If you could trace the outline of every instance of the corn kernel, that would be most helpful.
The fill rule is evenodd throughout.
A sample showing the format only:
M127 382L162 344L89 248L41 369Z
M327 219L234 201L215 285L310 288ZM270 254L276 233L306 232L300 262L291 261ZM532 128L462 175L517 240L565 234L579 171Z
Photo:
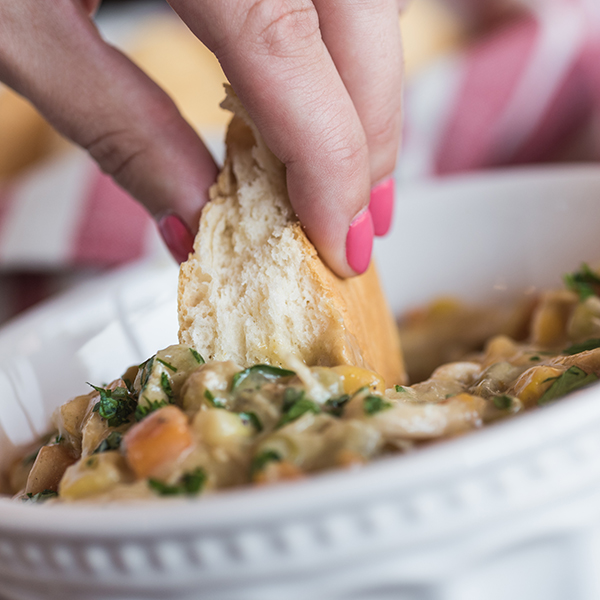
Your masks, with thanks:
M521 401L525 407L530 407L535 405L538 400L553 383L556 377L560 376L563 371L553 367L541 365L530 368L521 375L515 384L513 390L512 395L517 396Z
M375 372L365 369L348 365L341 365L332 368L332 370L340 375L343 381L344 393L349 394L353 394L362 387L368 386L372 391L376 391L383 394L385 390L385 385L383 379Z

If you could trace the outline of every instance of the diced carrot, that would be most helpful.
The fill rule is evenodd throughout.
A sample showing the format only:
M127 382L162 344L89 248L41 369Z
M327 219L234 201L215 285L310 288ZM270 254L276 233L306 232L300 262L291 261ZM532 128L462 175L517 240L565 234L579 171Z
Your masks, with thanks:
M192 446L193 440L187 417L177 406L167 406L154 412L130 429L123 438L123 445L127 462L138 478L165 476L168 472L168 468Z
M303 471L291 462L285 461L279 462L272 462L266 465L264 469L257 473L254 477L254 482L259 485L274 483L281 481L295 480L302 479L304 475Z

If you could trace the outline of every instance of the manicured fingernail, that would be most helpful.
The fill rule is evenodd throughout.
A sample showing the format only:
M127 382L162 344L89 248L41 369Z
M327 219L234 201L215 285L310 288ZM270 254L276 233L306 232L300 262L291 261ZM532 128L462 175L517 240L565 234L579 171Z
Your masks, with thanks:
M357 273L361 274L365 272L369 266L371 257L374 234L373 222L371 214L368 210L364 210L353 220L349 228L346 241L346 255L349 266Z
M387 234L391 226L393 213L395 192L395 184L394 179L390 177L374 187L371 191L369 209L373 220L374 232L376 236L383 236Z
M189 254L193 252L193 247L194 237L188 227L179 216L171 212L167 212L157 217L157 223L159 231L166 245L177 262L181 263L187 260Z

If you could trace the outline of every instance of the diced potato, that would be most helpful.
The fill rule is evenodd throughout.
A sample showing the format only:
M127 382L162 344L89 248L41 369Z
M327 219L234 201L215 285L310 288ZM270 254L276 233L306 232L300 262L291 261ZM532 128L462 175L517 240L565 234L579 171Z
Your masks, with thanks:
M82 434L81 427L84 420L90 413L92 406L92 399L98 396L97 392L91 392L89 394L78 396L59 407L55 413L55 422L60 434L66 438L74 447L79 452L81 448Z
M202 441L209 445L217 447L251 437L254 432L252 427L244 424L242 420L238 414L230 412L224 409L209 409L197 413L193 421L193 428L199 435Z
M534 313L532 320L532 340L533 344L545 347L552 347L563 343L567 338L567 324L570 318L571 314L577 303L578 299L577 295L572 292L564 290L549 292L544 294L540 303Z
M538 400L553 383L555 379L563 373L565 369L561 369L545 365L539 365L526 370L519 378L508 393L519 398L525 407L535 406Z
M26 493L36 494L48 490L56 491L60 481L68 467L72 465L76 459L65 446L58 444L42 447L39 452L28 477L25 489Z
M94 496L110 490L120 483L127 482L130 478L129 471L123 458L117 451L110 451L83 458L67 469L60 483L58 491L61 498L68 500L75 500Z
M568 334L570 339L577 341L600 337L600 299L596 296L591 296L576 306L572 314L568 323Z
M362 368L346 365L342 365L331 368L332 370L341 376L343 380L344 393L352 395L361 388L367 386L373 391L381 393L385 392L385 387L384 380L375 372Z
M157 410L135 425L124 435L122 445L124 449L127 462L138 478L165 476L169 469L185 453L190 450L193 444L192 436L187 417L180 409L171 405Z
M232 382L233 376L242 369L232 361L224 361L222 362L215 362L198 367L195 371L190 374L182 389L182 402L183 408L187 411L196 411L203 407L211 407L211 402L210 398L214 398L218 401L225 402Z
M191 372L204 364L199 354L186 345L175 344L161 350L139 369L134 385L135 389L140 391L139 396L139 403L143 406L149 406L153 403L158 402L170 403L179 396L181 389Z
M496 363L509 361L512 358L519 352L519 346L514 340L507 336L503 335L499 335L494 337L486 344L483 362L483 367L486 368Z
M92 412L87 418L82 429L81 454L83 457L91 455L97 448L102 441L107 437L109 429L107 422L101 418L98 412Z

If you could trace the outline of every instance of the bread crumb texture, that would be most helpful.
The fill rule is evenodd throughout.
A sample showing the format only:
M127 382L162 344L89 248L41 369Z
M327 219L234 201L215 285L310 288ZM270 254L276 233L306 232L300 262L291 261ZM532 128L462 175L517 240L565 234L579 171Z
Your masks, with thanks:
M226 136L227 154L224 167L210 193L211 201L203 210L193 253L181 267L178 293L179 341L194 347L207 360L233 360L244 368L261 362L284 367L290 354L310 366L351 364L372 369L380 373L390 385L405 380L396 326L385 301L373 265L363 276L347 280L340 280L323 264L294 215L287 193L285 167L269 150L235 94L229 89L223 106L235 113Z

